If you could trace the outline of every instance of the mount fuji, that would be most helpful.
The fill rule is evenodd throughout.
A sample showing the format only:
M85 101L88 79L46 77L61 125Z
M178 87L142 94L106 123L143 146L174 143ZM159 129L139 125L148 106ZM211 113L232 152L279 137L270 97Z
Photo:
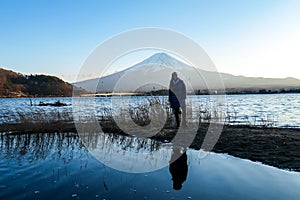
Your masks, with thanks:
M222 87L228 88L249 89L257 88L258 89L264 89L287 88L300 87L300 80L293 78L286 78L282 79L276 78L260 78L240 76L235 76L230 74L208 71L193 67L165 53L156 53L148 58L124 70L109 75L94 79L91 79L74 83L75 86L84 88L86 90L98 93L110 92L114 91L117 92L146 92L152 90L167 89L171 78L172 72L176 71L181 79L183 79L190 90L194 89L207 89L207 84L212 89L218 90ZM224 84L220 85L216 80L221 78Z

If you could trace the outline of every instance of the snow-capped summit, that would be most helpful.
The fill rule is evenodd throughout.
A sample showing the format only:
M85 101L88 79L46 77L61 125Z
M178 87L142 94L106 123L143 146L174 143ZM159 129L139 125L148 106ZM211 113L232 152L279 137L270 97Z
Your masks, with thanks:
M192 67L182 62L166 53L162 52L158 53L157 53L151 56L139 63L138 63L128 69L135 69L146 65L150 66L151 64L152 66L154 65L157 67L161 66L162 67L167 67L175 69L179 69L190 68ZM156 69L155 71L157 71Z
M162 53L157 53L148 58L140 63L139 63L140 65L147 64L161 64L166 66L170 66L174 67L179 66L186 66L186 64L165 53L161 52Z

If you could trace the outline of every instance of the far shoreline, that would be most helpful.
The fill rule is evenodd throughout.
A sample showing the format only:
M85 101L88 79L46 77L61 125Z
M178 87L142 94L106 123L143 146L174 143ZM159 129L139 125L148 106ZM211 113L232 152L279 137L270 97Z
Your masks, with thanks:
M12 98L21 99L23 98L26 99L49 98L63 98L82 97L102 97L123 96L168 96L167 92L140 92L142 93L136 92L126 92L122 93L120 92L116 93L109 92L105 93L89 93L78 96L0 96L0 99L14 99ZM189 96L193 96L193 95L197 96L214 95L263 95L284 94L300 94L300 88L295 91L272 92L249 92L245 91L237 92L224 92L226 93L217 92L213 93L205 92L190 94L186 94Z

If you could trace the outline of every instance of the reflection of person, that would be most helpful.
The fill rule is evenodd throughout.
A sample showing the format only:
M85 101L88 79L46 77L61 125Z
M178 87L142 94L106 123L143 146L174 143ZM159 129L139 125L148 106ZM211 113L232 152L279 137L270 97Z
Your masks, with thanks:
M180 149L173 149L173 153L171 159L169 167L169 170L172 176L173 185L173 189L176 190L180 190L182 187L183 182L186 180L188 171L187 159L187 155L186 152L182 153L181 154Z
M180 107L182 110L182 125L185 126L186 126L186 106L185 102L186 96L186 87L184 81L179 78L178 77L176 72L173 72L172 74L172 78L170 82L169 89L169 99L170 105L172 109L173 114L175 115L177 129L180 125L180 121L179 119L180 111Z

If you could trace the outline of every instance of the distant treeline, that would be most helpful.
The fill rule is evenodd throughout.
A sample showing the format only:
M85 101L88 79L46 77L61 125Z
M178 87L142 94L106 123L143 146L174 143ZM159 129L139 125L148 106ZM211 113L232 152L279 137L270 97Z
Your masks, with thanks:
M288 89L226 89L225 92L225 94L229 95L240 94L270 94L289 93L300 93L300 88L292 88ZM195 90L193 94L198 95L220 94L224 94L224 92L223 92L219 90L214 90L210 91L207 89L203 89L205 90ZM141 95L146 95L146 96L150 95L157 96L163 95L162 96L168 95L168 90L166 89L162 89L164 90L160 90L142 93Z
M8 70L2 69L0 67L0 97L49 97L53 96L57 97L62 96L72 96L73 90L73 86L70 84L54 76L42 75L25 75Z
M52 76L40 75L24 75L26 76L21 76L14 78L11 79L11 83L14 84L21 85L23 86L23 90L22 92L31 96L72 96L73 87L69 84L56 77Z
M226 90L226 94L271 94L288 93L300 93L300 88L290 88L288 89L262 89L250 90L244 89L246 90L236 90L230 89Z

